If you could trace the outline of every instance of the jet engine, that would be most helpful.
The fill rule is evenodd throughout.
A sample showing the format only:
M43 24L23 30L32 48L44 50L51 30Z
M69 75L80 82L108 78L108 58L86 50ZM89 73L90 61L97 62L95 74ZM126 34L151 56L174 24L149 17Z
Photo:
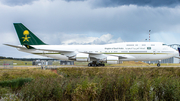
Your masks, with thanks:
M108 56L106 62L107 60L107 64L119 64L120 62L120 61L119 57L113 56Z
M86 62L90 61L90 59L89 54L82 53L78 53L76 56L76 61L82 62Z

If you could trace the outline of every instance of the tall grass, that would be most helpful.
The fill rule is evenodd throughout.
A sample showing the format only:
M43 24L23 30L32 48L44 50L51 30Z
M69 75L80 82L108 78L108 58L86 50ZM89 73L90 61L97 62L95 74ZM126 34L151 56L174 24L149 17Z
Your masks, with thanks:
M17 79L10 80L4 81L0 81L0 86L3 87L11 87L11 89L15 90L21 87L23 86L21 85L25 85L24 84L29 82L33 80L30 78L19 78Z
M49 70L41 70L37 69L27 70L1 70L0 77L0 98L6 97L11 99L10 94L14 95L16 99L27 101L37 101L41 100L46 101L48 100L53 101L64 101L68 100L75 101L83 100L102 101L123 101L127 100L134 101L160 100L180 100L180 68L60 68L57 75ZM18 78L23 77L23 80ZM20 81L24 81L20 83Z
M62 68L58 69L58 73L62 77L40 77L35 79L31 82L23 86L19 92L19 97L24 100L28 100L32 101L37 100L44 100L61 101L68 100L77 101L81 100L106 101L120 101L131 100L135 101L150 100L180 100L180 72L180 68Z
M23 70L0 70L0 81L11 80L19 78L32 78L43 77L47 78L45 77L58 77L58 75L54 73L49 70L44 71L46 70L36 69L25 69Z

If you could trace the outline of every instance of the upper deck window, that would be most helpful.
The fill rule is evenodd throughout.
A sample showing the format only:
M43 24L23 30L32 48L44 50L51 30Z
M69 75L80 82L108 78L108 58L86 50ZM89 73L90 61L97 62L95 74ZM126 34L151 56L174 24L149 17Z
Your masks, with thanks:
M142 44L142 46L146 46L146 44Z
M151 44L151 46L155 46L155 44Z
M121 51L121 53L128 53L128 51Z
M127 44L127 46L134 46L134 44Z

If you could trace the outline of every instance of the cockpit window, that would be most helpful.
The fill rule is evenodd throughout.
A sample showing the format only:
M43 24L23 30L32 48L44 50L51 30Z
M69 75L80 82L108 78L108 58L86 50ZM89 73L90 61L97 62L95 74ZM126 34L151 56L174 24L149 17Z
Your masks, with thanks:
M167 46L167 44L162 44L163 46Z

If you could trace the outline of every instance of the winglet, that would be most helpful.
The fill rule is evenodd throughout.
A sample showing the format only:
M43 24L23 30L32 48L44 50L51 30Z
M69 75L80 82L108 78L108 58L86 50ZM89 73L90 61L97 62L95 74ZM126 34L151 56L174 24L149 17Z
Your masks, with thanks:
M4 44L4 45L16 48L20 48L27 49L25 47L17 46L16 45Z

